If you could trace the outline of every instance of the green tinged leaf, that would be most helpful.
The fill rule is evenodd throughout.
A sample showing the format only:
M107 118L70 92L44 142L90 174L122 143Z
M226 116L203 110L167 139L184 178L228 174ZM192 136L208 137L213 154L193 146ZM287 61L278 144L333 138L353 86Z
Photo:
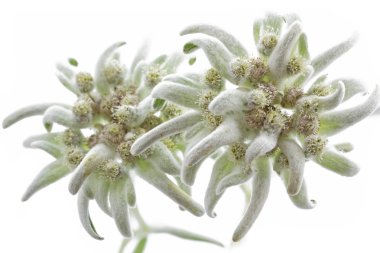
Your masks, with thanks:
M356 175L359 171L360 169L357 164L350 160L346 157L339 153L331 150L325 150L322 154L314 158L314 161L323 167L327 169L340 175L350 177Z
M192 43L186 43L183 48L183 52L186 54L188 54L194 51L198 48L198 46Z
M354 149L354 148L352 144L348 142L343 142L345 143L339 143L334 145L334 146L337 150L345 153L350 152Z
M155 110L159 110L162 109L165 103L165 100L163 99L155 99L153 103L153 107Z
M189 65L193 65L196 61L196 57L193 57L189 59L189 62L188 60Z
M209 243L222 247L224 247L224 245L218 241L214 239L195 233L186 230L170 227L158 227L156 228L152 228L151 231L153 233L164 233L172 235L183 239L197 241Z
M68 61L69 64L75 67L77 67L79 65L78 61L74 58L69 58Z
M136 246L133 252L134 253L143 253L145 249L147 241L147 237L145 237L141 239Z
M34 194L38 191L47 186L57 181L62 178L68 174L72 171L72 169L63 159L59 159L49 164L43 168L41 172L37 175L28 188L22 198L22 202L27 200Z
M309 59L310 57L308 48L308 44L307 37L305 33L301 33L298 43L298 49L299 55L305 59Z
M269 33L274 33L280 36L282 25L284 22L284 18L281 16L277 14L273 13L267 13L266 16L263 21L263 26L264 30Z
M257 46L258 42L259 44L260 38L260 33L262 25L262 20L260 19L256 20L255 19L253 26L253 34L254 40Z

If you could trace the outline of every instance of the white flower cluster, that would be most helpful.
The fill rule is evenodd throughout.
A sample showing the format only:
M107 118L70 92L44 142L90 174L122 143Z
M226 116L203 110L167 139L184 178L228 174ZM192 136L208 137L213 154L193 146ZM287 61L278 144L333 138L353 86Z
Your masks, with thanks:
M144 151L157 141L179 133L183 133L187 144L181 171L181 180L188 185L193 184L199 167L204 160L217 152L217 156L203 203L210 218L215 216L214 209L218 201L228 187L243 184L250 180L252 185L250 204L234 233L233 240L238 241L245 235L260 213L268 195L272 168L283 180L288 194L293 202L298 207L307 209L315 207L315 202L308 198L306 184L303 178L306 161L313 161L325 168L344 176L353 176L359 171L358 166L343 155L341 151L351 151L340 147L350 144L332 145L326 141L328 137L338 133L360 121L372 113L378 106L380 98L380 90L378 86L365 97L361 103L352 107L340 109L340 105L357 94L367 95L368 91L361 81L350 78L340 78L328 81L326 74L318 75L329 65L352 47L358 39L356 35L313 58L309 56L307 38L302 28L299 18L295 15L282 16L270 13L253 24L253 35L258 53L254 56L250 55L240 42L229 33L217 27L203 24L193 25L184 29L180 34L195 36L183 46L184 53L189 54L199 49L203 50L212 67L201 78L188 80L180 79L160 82L152 91L152 96L172 102L188 109L184 114L165 122L138 138L132 146L131 153L137 155ZM232 88L225 89L224 82L233 84ZM207 35L198 38L194 34Z
M307 209L315 207L315 202L308 197L306 184L303 175L306 162L312 161L327 169L344 176L353 176L359 171L358 166L343 154L352 150L351 143L331 144L327 139L364 119L377 109L380 99L380 89L376 86L370 93L360 80L349 78L327 79L327 74L320 74L334 61L350 49L358 39L356 35L313 58L309 54L307 37L302 28L300 20L296 15L279 15L271 13L253 23L253 36L257 51L257 55L250 55L243 45L229 33L217 27L203 24L189 26L182 31L181 35L195 36L182 47L185 54L191 54L200 48L207 57L211 66L205 73L175 73L184 58L183 54L161 55L149 63L146 59L146 44L140 49L129 68L122 65L117 49L126 43L119 42L112 45L100 56L93 75L87 72L79 71L76 60L70 58L69 65L57 64L58 80L78 97L73 106L55 103L46 103L25 107L8 116L3 122L4 129L29 116L42 115L46 133L28 138L24 143L25 147L42 149L57 159L41 171L26 191L23 200L29 199L34 193L73 172L69 187L70 192L78 195L79 216L85 230L96 239L102 239L95 230L89 215L88 206L90 200L94 199L102 210L114 219L122 235L129 238L134 234L130 222L130 216L135 217L141 227L136 230L144 246L148 233L167 233L184 238L220 244L212 239L178 229L149 227L141 218L137 209L133 178L136 174L173 200L183 209L199 217L206 212L211 217L215 217L214 208L228 187L242 185L250 181L250 202L244 215L233 235L233 240L238 241L247 233L262 209L269 192L272 169L281 177L291 200L297 207ZM204 199L204 208L189 196L198 170L206 158L215 158L212 172ZM352 107L340 106L357 94L365 95L362 102ZM68 128L61 132L51 132L54 123ZM90 129L92 134L84 135L82 129ZM191 58L191 66L196 58ZM203 34L199 38L194 34Z

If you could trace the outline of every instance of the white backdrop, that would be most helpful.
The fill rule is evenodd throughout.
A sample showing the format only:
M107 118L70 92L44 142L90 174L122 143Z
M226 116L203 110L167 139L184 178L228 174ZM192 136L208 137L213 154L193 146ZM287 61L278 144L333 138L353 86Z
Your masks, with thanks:
M379 30L380 18L376 7L367 4L363 1L342 5L332 1L297 2L293 1L202 1L174 2L164 1L117 2L109 1L83 1L79 4L74 1L16 1L11 5L1 7L1 66L0 119L21 106L44 101L73 102L75 98L59 84L55 77L54 67L56 62L71 57L78 58L80 69L92 71L97 57L104 48L116 41L123 40L128 43L122 50L124 60L128 62L141 41L148 36L153 42L151 56L181 49L185 39L179 37L178 33L184 26L197 22L205 22L220 26L231 32L253 52L252 23L255 18L261 16L268 10L282 12L295 11L302 17L304 30L308 33L311 54L313 55L346 38L354 31L359 31L361 38L357 46L329 69L330 77L351 76L366 80L370 87L380 82L380 39ZM259 218L243 241L238 244L230 244L230 237L244 210L244 198L238 187L229 190L217 207L218 218L212 219L207 217L197 218L178 210L176 205L142 181L137 182L138 205L146 220L153 224L169 224L193 230L218 239L227 245L225 249L157 234L150 238L145 252L216 252L309 252L380 252L379 236L380 232L380 194L379 142L380 118L371 118L334 138L329 142L348 141L354 142L355 150L348 155L361 166L362 170L355 178L343 178L311 164L307 164L306 175L310 196L317 201L317 208L307 211L297 209L291 204L279 179L274 174L269 198ZM22 147L22 141L30 135L44 132L40 117L22 121L8 130L0 130L0 192L1 196L0 219L0 252L92 252L117 252L121 239L113 222L94 205L91 211L97 230L106 239L99 242L89 237L82 228L77 217L76 198L69 194L67 189L68 177L38 193L26 203L19 201L28 184L44 165L51 161L50 157L37 150L27 150ZM212 165L207 162L201 169L195 185L194 196L201 203ZM207 66L199 53L197 66L201 68Z

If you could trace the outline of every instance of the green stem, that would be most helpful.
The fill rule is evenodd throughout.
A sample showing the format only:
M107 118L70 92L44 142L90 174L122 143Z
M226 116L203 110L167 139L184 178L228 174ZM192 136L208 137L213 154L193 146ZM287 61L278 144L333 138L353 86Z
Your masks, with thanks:
M246 207L249 205L251 196L251 192L249 188L246 184L241 184L240 187L242 190L245 196L245 201Z
M124 251L126 247L131 240L131 239L128 238L124 238L121 243L119 248L118 253L124 253Z
M145 231L143 232L149 231L149 227L143 218L137 206L136 207L132 209L132 213L139 225L141 230Z

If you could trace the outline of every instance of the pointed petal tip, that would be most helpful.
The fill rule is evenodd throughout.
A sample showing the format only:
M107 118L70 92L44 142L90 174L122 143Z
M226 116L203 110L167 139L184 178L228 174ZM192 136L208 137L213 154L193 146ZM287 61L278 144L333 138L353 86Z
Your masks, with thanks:
M194 181L196 181L188 175L186 175L182 174L181 176L181 180L184 181L182 182L188 186L192 186L194 185Z
M194 216L200 217L204 215L205 213L205 209L204 211L203 207L199 206L198 210L192 214L196 215Z
M101 240L105 240L103 239L105 238L98 235L96 236L92 236L93 238L101 241Z
M297 187L299 186L293 185L289 185L287 188L287 192L289 196L294 196L298 194L300 190L301 189Z
M239 242L242 238L244 236L242 236L235 231L232 237L232 241L235 243Z
M182 36L189 34L187 32L187 28L184 29L179 32L179 35Z
M359 41L360 37L359 31L358 33L357 31L353 33L349 39L351 41L352 45L354 45Z
M136 140L132 145L130 151L131 155L136 156L140 154L141 152L140 147L139 149L138 145L134 145L136 144Z
M2 122L2 128L5 129L9 127L10 126L6 120L5 118Z
M213 211L212 212L206 211L207 215L211 218L216 218L217 217L217 213Z
M69 192L73 195L76 195L78 192L80 188L80 186L79 186L72 180L69 185L68 188Z
M51 132L53 125L52 123L46 123L45 121L44 125L45 129L47 132Z
M21 199L22 202L26 202L28 200L30 200L28 199L32 196L29 192L25 192Z
M299 180L298 178L292 178L291 176L291 181L290 179L287 188L287 192L289 196L294 196L298 194L300 192L302 185L303 180Z

